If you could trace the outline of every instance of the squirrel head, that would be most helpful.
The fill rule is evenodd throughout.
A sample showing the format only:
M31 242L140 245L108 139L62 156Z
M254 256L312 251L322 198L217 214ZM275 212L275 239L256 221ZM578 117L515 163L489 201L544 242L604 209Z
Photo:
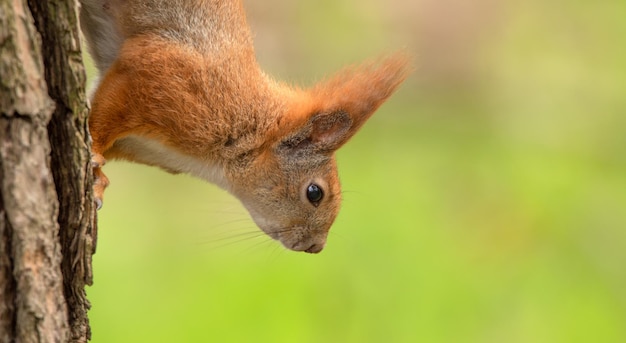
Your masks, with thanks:
M256 224L269 236L280 241L287 249L317 253L324 248L328 232L338 213L341 201L341 191L334 153L351 138L406 77L409 71L408 58L401 53L380 62L365 64L355 68L347 68L326 81L321 83L306 91L285 90L281 95L291 94L284 113L277 121L275 130L264 142L245 167L230 175L231 190L248 210Z

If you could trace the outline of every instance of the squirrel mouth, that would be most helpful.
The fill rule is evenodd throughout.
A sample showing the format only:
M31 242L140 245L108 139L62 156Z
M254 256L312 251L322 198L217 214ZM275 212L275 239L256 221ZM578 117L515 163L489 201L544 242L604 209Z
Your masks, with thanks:
M287 249L294 251L316 254L320 252L324 249L326 242L326 234L319 233L315 234L307 234L303 235L299 226L267 233L270 237L280 242Z
M304 252L314 254L316 254L322 251L325 245L325 241L323 242L311 242L311 240L306 240L302 242L297 242L294 244L289 244L285 242L281 241L282 244L287 248L293 251Z
M325 245L326 244L314 244L304 251L308 253L316 254L322 251Z
M278 226L270 227L261 225L257 221L257 224L262 231L268 236L273 239L280 242L284 247L292 251L303 252L314 254L321 252L325 248L328 232L328 230L319 230L311 229L305 226L298 225L290 226ZM253 218L259 218L254 216L253 216Z

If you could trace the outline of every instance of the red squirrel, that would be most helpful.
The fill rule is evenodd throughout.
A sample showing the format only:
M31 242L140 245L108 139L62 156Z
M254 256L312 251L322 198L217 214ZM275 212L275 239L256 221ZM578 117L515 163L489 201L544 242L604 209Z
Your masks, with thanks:
M92 148L95 182L94 193L100 207L108 180L101 169L106 160L122 159L159 167L171 173L187 173L218 185L238 198L261 230L290 250L317 253L324 248L328 232L339 210L341 198L339 179L334 155L336 150L349 140L382 103L393 93L410 71L407 55L400 52L382 60L348 68L309 89L301 89L276 81L262 71L256 61L251 34L241 0L81 0L80 21L89 51L100 74L96 90L92 97L89 125L93 143Z

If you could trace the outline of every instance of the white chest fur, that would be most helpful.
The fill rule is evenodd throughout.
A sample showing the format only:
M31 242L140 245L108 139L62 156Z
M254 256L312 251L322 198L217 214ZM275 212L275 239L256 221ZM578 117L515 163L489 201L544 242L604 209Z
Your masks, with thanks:
M186 155L166 146L155 140L143 137L130 135L115 142L115 148L132 156L141 157L136 158L138 162L161 167L169 171L186 173L215 184L224 189L228 189L228 183L225 177L223 167L217 163L207 160L203 160Z

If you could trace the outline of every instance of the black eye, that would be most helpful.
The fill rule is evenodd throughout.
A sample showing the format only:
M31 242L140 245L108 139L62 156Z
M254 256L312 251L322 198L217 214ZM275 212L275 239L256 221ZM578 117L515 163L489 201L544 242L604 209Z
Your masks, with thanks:
M310 184L307 189L307 198L312 204L316 205L322 200L323 196L323 192L321 188L318 185L314 184Z

